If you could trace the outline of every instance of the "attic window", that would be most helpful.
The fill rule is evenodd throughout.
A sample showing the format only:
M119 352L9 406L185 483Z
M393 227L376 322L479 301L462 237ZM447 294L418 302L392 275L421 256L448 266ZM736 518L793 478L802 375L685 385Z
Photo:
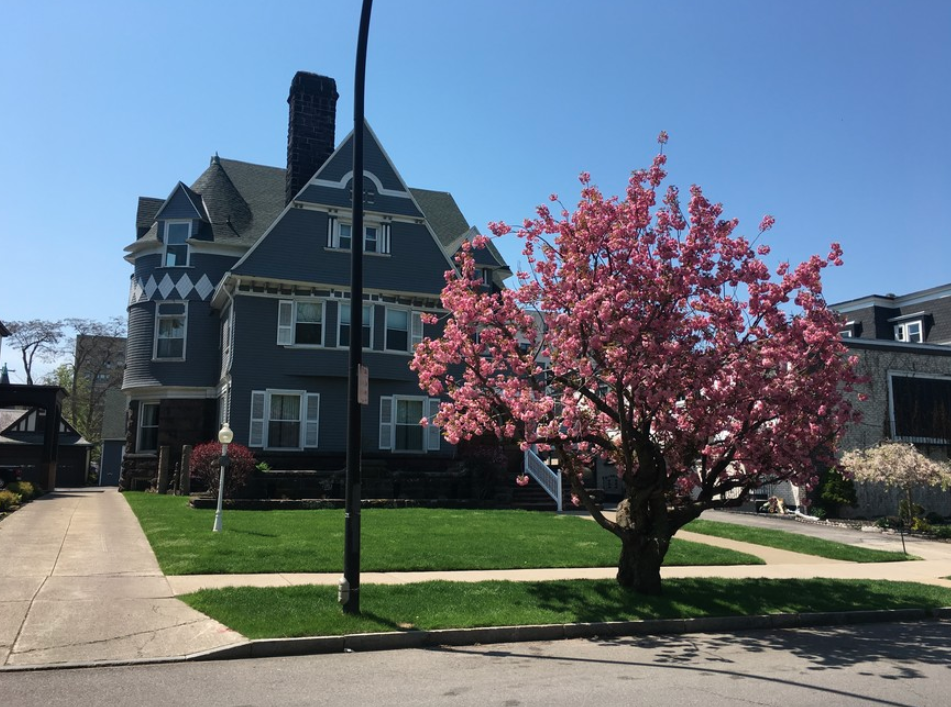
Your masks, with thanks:
M923 324L922 320L914 320L896 324L894 329L896 341L912 343L922 343L924 338L923 335Z
M370 223L364 225L363 253L389 254L390 250L390 223ZM343 250L348 250L352 249L353 228L351 223L341 222L332 217L329 222L328 247Z
M187 241L191 234L191 221L166 221L165 226L164 240L165 246L164 267L179 267L188 265L189 248Z

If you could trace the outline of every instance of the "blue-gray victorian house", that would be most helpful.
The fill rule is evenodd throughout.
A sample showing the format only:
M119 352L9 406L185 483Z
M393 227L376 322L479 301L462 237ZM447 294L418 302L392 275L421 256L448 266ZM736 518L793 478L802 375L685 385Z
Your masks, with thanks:
M303 72L294 76L289 97L288 164L285 170L214 157L206 171L189 187L180 182L165 199L139 198L136 241L127 247L127 260L134 265L129 305L129 331L123 389L128 401L124 470L135 475L155 469L158 448L168 446L173 464L183 446L214 440L221 422L229 421L236 439L276 469L340 469L344 465L348 344L350 335L350 249L354 238L364 238L363 358L370 371L369 402L363 413L363 456L393 469L439 470L447 467L455 452L434 427L422 428L418 420L433 413L437 400L424 396L409 365L414 346L439 325L423 324L422 313L441 313L439 295L461 241L474 234L449 193L408 188L369 126L365 128L365 229L358 235L351 227L352 134L335 148L336 85L333 79ZM478 253L489 287L500 287L509 270L493 247Z

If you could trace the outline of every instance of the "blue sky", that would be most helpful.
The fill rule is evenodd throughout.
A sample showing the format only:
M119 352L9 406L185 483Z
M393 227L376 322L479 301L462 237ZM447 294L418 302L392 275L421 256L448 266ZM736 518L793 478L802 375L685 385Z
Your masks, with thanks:
M470 222L485 232L488 220L521 221L553 191L572 204L582 169L607 193L620 193L631 170L649 164L659 130L669 131L670 179L684 190L696 182L752 235L765 212L778 218L769 238L774 262L824 254L831 240L843 243L846 265L827 274L826 295L830 303L874 293L900 293L951 282L951 242L947 214L951 205L951 3L944 0L648 1L569 0L376 0L371 24L366 106L369 121L409 186L451 191ZM297 69L333 76L338 82L338 142L352 127L353 68L360 0L293 2L153 2L92 0L82 3L35 0L5 7L0 39L0 321L78 317L102 319L124 314L131 267L121 256L133 238L137 196L166 197L179 180L191 184L214 155L279 167L286 162L287 90ZM498 245L513 267L520 261L516 239ZM9 341L1 358L19 369Z

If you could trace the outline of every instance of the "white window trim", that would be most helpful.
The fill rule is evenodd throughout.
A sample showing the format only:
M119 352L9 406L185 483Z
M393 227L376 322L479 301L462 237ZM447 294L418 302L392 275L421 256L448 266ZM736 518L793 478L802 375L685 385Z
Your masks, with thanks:
M188 322L188 300L157 300L155 304L153 344L152 360L156 362L182 362L186 360L187 348ZM184 318L182 342L182 357L159 357L158 352L159 334L160 322L162 318L168 318L180 316ZM164 304L181 304L185 307L182 315L160 315L160 306Z
M894 324L895 339L896 341L908 343L924 343L924 323L923 319L916 319ZM917 330L917 338L913 341L908 329L914 326Z
M153 405L160 409L160 405L159 401L153 400L148 401L140 401L139 406L136 429L136 453L141 453L145 454L158 452L158 441L156 432L156 449L142 449L142 434L144 415L144 407ZM156 424L155 428L157 432L160 426Z
M337 332L336 343L338 348L349 348L349 344L341 344L342 314L343 307L350 307L351 303L350 300L342 300L337 300L338 304L337 313ZM370 312L368 321L370 330L370 337L369 346L364 346L362 350L367 351L373 350L375 329L374 322L375 306L371 303L364 302L363 308L369 308ZM352 323L349 325L352 333Z
M363 223L363 252L367 255L390 255L390 224L386 222L378 222L373 221ZM351 230L351 243L352 241L352 222L331 216L328 227L328 248L349 252L351 247L340 247L341 226L348 226ZM366 228L375 228L377 233L377 247L375 251L367 252L366 245Z
M424 396L394 395L380 397L380 411L379 448L395 454L422 454L439 451L441 444L441 429L430 421L438 412L439 406L441 401L437 398L428 398ZM431 423L423 429L422 449L416 450L395 450L396 428L396 406L399 401L407 401L422 402L423 413Z
M301 451L319 447L319 393L310 393L304 390L266 389L252 391L248 447L259 448L270 451ZM297 396L300 401L298 420L300 428L298 447L273 447L269 445L268 433L270 418L271 398L276 395ZM261 416L255 416L255 400L258 396ZM257 422L258 430L254 429Z
M295 300L279 300L278 309L277 336L277 344L281 346L305 348L323 348L326 335L326 326L327 316L325 299L315 300L297 299ZM317 344L301 344L296 342L296 333L298 304L314 304L319 303L321 308L321 342ZM286 325L282 324L282 310L290 306L290 323Z
M416 347L423 340L423 325L422 318L423 312L403 307L395 307L387 306L384 318L384 351L388 353L394 353L412 355ZM407 335L408 349L394 348L390 348L389 338L388 315L390 311L402 311L407 312Z
M191 248L187 241L192 238L193 222L191 219L171 219L165 221L164 227L163 242L162 267L173 268L186 267L190 267ZM188 225L188 235L184 243L175 245L185 245L185 263L172 265L168 265L168 248L169 228L174 225Z

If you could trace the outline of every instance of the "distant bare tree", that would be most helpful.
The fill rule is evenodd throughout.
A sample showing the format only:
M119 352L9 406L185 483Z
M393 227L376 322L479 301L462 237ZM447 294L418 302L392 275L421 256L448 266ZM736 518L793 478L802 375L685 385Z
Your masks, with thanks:
M6 326L11 333L11 338L13 346L20 351L26 376L26 385L33 385L32 369L35 359L46 360L53 360L59 352L58 346L63 336L64 322L60 321L35 320L9 322Z

